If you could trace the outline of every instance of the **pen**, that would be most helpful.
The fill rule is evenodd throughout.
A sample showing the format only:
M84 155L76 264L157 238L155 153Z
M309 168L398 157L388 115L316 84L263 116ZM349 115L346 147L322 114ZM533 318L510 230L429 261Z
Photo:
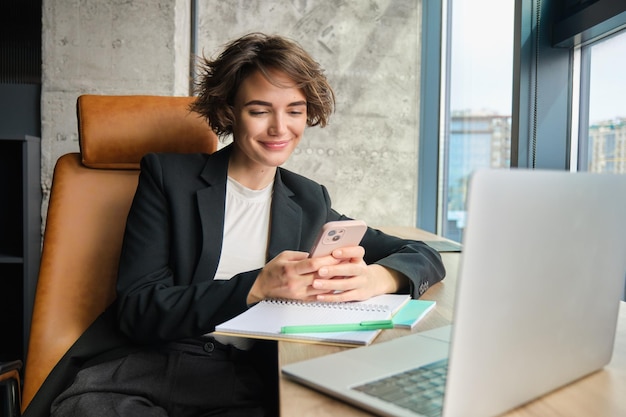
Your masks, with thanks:
M358 323L334 324L301 325L285 326L281 327L281 334L304 333L327 332L359 331L368 330L389 329L394 327L392 320L377 320L375 321L365 321Z

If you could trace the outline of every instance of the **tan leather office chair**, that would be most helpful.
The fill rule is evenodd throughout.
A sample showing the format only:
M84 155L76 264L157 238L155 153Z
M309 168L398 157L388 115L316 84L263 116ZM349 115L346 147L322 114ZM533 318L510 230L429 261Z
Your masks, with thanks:
M193 97L135 96L107 96L85 95L78 98L77 109L79 131L80 153L69 153L58 159L54 173L44 236L39 278L36 292L28 351L24 368L21 410L26 408L56 363L98 315L102 313L115 297L115 284L125 222L137 184L140 158L148 152L211 153L217 149L217 138L202 118L187 109Z

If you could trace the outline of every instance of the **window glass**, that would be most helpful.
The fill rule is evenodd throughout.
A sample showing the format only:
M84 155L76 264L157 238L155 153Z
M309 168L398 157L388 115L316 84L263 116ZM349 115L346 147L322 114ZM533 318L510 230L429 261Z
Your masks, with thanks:
M467 182L472 172L483 167L506 168L510 166L511 109L512 97L514 14L514 0L451 0L452 17L449 32L450 39L449 104L446 117L447 125L444 135L442 189L442 235L461 242L464 223Z
M583 167L592 172L626 173L626 79L623 72L626 67L626 30L617 35L590 45L589 100L589 125L587 135L587 160Z

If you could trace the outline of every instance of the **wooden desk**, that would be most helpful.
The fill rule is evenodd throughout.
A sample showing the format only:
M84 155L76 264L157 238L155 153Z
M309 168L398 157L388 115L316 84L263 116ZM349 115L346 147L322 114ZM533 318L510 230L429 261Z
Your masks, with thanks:
M532 417L561 416L565 417L590 416L626 416L626 347L626 303L622 302L613 358L610 364L602 370L506 414L507 417ZM280 375L280 403L281 417L328 417L333 416L360 417L373 415L326 395L292 382ZM441 253L447 272L445 280L432 287L424 294L423 298L437 301L437 307L415 327L414 331L423 331L451 323L460 253ZM280 341L278 345L279 355L279 365L295 362L340 351L347 348ZM385 330L374 343L409 334L409 330ZM408 233L422 240L433 238L430 234L423 235L417 231Z

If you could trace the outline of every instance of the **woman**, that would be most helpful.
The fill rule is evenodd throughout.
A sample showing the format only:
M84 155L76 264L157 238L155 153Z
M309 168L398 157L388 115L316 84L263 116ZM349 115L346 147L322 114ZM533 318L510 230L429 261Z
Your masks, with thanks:
M230 43L216 60L203 60L199 80L200 94L192 109L202 115L220 137L232 136L234 142L212 155L150 154L143 157L138 188L128 217L118 276L117 325L123 336L123 345L104 359L92 361L79 372L71 386L57 398L52 407L53 416L127 415L182 416L261 416L276 413L276 364L267 343L211 336L214 327L265 298L335 301L362 300L381 293L410 292L415 298L445 276L439 254L421 242L402 240L369 228L360 246L339 249L329 256L308 259L308 251L321 227L326 221L348 219L333 210L325 187L280 167L296 148L307 126L325 126L334 106L334 94L318 64L297 44L282 37L251 34Z

